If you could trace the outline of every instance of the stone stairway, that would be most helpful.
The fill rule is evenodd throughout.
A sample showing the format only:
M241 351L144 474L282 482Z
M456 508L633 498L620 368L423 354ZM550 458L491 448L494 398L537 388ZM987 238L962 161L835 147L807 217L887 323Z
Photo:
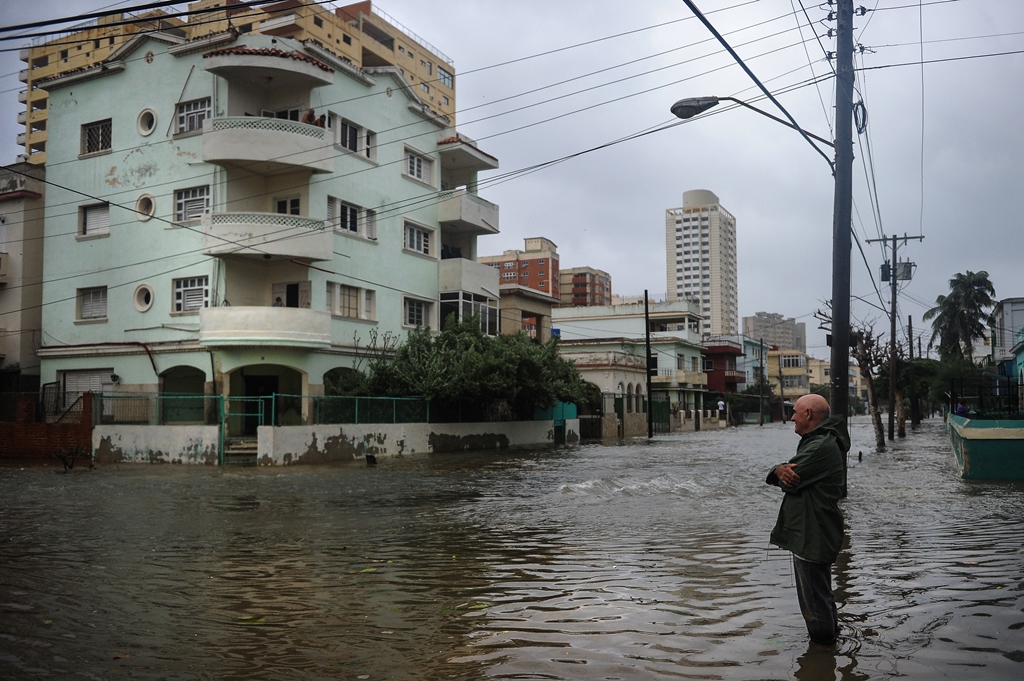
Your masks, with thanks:
M225 441L224 450L224 465L244 465L253 466L257 465L258 453L257 442L257 438L248 438L244 439L234 439Z

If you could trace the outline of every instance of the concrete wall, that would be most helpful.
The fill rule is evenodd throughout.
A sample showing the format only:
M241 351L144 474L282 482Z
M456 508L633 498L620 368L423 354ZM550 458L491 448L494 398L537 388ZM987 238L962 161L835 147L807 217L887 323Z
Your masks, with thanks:
M403 424L329 425L278 427L264 426L259 428L258 460L261 465L317 464L349 461L369 455L378 457L545 445L553 443L554 431L552 421L528 421L524 422L441 424ZM572 444L579 441L579 420L566 420L566 442Z
M100 425L93 428L92 444L95 460L99 463L182 463L215 464L219 463L219 449L220 439L218 426L154 426Z

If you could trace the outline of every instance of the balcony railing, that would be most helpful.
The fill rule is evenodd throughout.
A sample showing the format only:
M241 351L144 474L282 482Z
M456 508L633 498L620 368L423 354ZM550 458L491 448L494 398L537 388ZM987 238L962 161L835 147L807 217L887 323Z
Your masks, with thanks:
M498 272L495 268L474 261L461 258L442 259L439 264L439 292L450 292L465 291L476 294L496 298L499 284Z
M271 173L303 168L322 173L334 172L333 147L328 141L325 128L285 119L247 116L206 119L203 123L203 161L228 165L239 165L254 171Z
M264 306L203 308L200 312L200 343L207 346L276 346L299 347L325 347L330 345L330 313L326 311L298 308Z
M464 188L453 191L444 191L440 193L439 220L446 228L463 233L484 234L496 234L499 230L499 210L497 205L468 192Z
M326 230L324 221L286 214L254 212L223 212L204 215L202 224L203 234L203 252L208 255L220 255L275 256L289 258L317 260L328 260L332 258L332 234Z
M684 384L701 385L707 385L708 381L708 375L701 371L692 371L678 370L670 368L659 368L657 376L652 376L652 382L664 385L665 384L680 385Z

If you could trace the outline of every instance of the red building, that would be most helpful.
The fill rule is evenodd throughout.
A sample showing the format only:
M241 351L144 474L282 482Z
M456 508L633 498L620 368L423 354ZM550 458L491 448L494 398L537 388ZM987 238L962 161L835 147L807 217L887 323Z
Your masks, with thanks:
M744 355L741 345L737 342L721 338L710 338L703 343L702 355L704 359L704 371L708 376L707 390L712 393L738 392L737 385L746 381L745 373L737 369L737 358Z

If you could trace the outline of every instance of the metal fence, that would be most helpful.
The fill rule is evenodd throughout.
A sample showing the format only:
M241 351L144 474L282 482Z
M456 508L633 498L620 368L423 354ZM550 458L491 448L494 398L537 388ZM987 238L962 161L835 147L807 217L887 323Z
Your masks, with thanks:
M221 396L216 395L153 393L100 392L94 393L93 412L93 423L99 425L219 425L221 418Z
M37 400L36 416L38 421L76 423L91 419L94 425L226 425L231 434L255 436L255 428L260 425L287 426L301 425L498 422L520 420L505 403L454 403L428 400L417 397L322 396L275 394L256 397L226 397L218 395L109 391L93 392L92 414L83 414L83 393L58 391L55 384L47 384L41 393L32 397ZM17 394L1 394L0 399L0 421L14 420ZM546 418L540 413L533 418Z

